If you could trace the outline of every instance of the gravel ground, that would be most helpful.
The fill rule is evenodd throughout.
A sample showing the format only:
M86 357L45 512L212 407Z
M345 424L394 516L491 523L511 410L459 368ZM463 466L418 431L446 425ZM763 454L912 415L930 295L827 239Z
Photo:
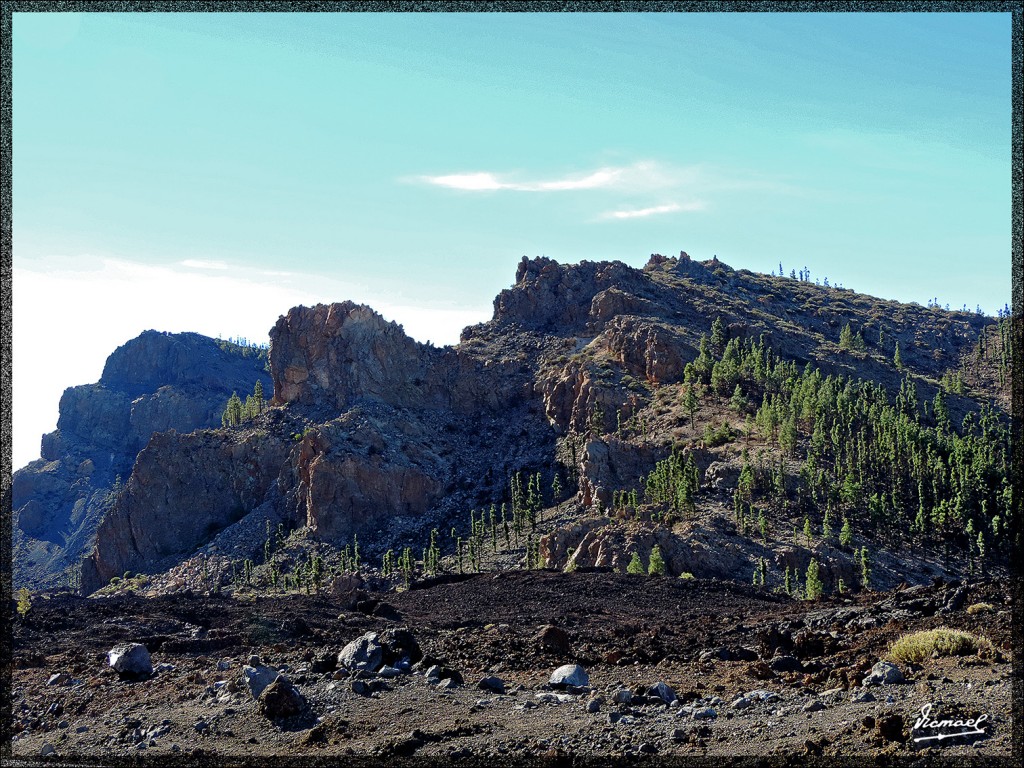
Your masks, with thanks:
M1011 748L1010 594L998 583L946 584L807 603L726 582L638 577L607 573L509 572L398 593L249 600L203 596L80 598L62 596L40 601L14 627L12 746L15 759L90 759L229 758L353 756L458 760L571 757L582 759L716 755L853 756L1009 756ZM899 664L904 683L866 686L860 684L896 636L941 625L987 635L997 650L989 654L929 659L919 666ZM426 658L393 677L337 668L337 654L350 640L399 626L409 629ZM245 684L243 670L253 655L294 683L306 707L293 717L267 718ZM137 682L123 679L107 665L107 651L120 642L141 642L150 649L154 674ZM958 728L912 729L927 704L933 719L985 717L981 736L914 741ZM580 664L590 676L585 686L567 690L549 685L551 673L562 664ZM459 672L464 683L450 687L425 673L435 663ZM660 681L673 689L672 704L650 697L648 688ZM479 688L477 684L487 674L503 680L505 694ZM978 612L965 609L980 601L992 606Z

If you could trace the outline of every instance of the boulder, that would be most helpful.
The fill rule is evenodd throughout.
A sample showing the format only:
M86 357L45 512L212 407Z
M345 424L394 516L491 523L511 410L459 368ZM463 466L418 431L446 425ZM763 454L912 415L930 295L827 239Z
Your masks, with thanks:
M547 625L542 627L536 636L536 643L545 650L564 655L570 653L570 639L568 634L565 630L553 625Z
M253 666L245 665L242 671L247 686L253 698L258 699L264 690L280 676L280 672L272 668L265 666Z
M464 684L463 676L458 671L445 666L437 665L433 665L426 670L425 675L428 683L439 684L450 681L452 682L445 687L452 687Z
M664 682L659 681L648 689L647 696L658 698L666 704L669 704L678 698L674 690Z
M778 673L785 672L797 672L802 671L803 667L800 661L792 655L781 655L773 658L767 663L771 670Z
M862 682L863 686L895 684L904 682L904 678L898 667L894 663L883 661L879 661L874 665L869 673Z
M570 685L579 687L589 685L589 677L587 672L581 666L574 664L568 664L560 667L553 672L548 683L555 687L565 687Z
M409 630L401 628L389 628L381 632L378 639L382 647L384 663L393 665L403 660L412 665L424 657L417 641Z
M280 676L264 689L260 695L258 700L260 712L270 719L284 719L301 714L305 709L307 704L304 698L295 686L285 676Z
M123 679L140 679L148 677L154 673L149 652L144 645L137 643L130 643L116 646L107 653L108 665L113 668Z
M495 693L502 694L506 692L505 684L503 680L495 676L488 676L483 678L478 682L477 687L482 690L491 691Z
M369 632L346 645L338 655L338 665L350 670L363 670L373 672L382 667L384 651L378 633Z

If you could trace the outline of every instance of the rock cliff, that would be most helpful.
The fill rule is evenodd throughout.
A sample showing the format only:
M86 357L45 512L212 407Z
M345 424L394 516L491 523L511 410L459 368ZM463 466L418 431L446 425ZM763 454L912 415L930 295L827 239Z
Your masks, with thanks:
M742 423L728 405L728 391L703 393L703 407L726 425L725 448L712 451L681 404L681 384L716 319L723 340L762 341L776 358L818 367L824 374L855 375L894 391L907 374L916 378L922 399L934 396L936 379L974 346L990 319L873 299L837 289L733 269L716 260L704 262L654 256L642 271L619 262L561 265L547 258L522 259L513 286L495 298L493 320L465 329L457 346L440 348L419 344L368 307L350 302L292 308L270 331L271 408L238 427L184 433L193 425L182 426L182 392L201 383L176 377L187 360L150 337L143 347L168 364L162 368L141 366L130 356L113 355L100 384L68 391L62 404L61 429L44 441L44 457L65 456L65 433L79 435L96 449L121 446L124 454L144 446L117 500L108 500L95 546L83 569L83 587L89 592L125 570L162 570L229 534L257 509L324 546L341 547L357 534L364 552L376 557L389 548L421 547L430 528L447 531L471 509L509 501L509 477L520 471L540 476L544 490L558 477L569 500L570 533L554 531L538 553L551 565L618 565L625 548L661 546L672 569L721 576L747 567L750 551L716 539L715 529L697 526L688 535L664 529L627 533L600 523L574 528L583 519L606 512L618 489L635 487L672 446L684 441L722 499L737 476L737 449L729 445ZM25 502L20 513L22 525L37 531L45 514ZM37 485L38 496L49 481L45 461L20 483ZM96 470L99 455L73 466L76 483ZM840 346L840 334L849 326L863 343L857 348ZM966 398L949 397L954 417L974 407ZM209 386L226 371L210 368L201 386ZM891 361L900 343L903 370ZM244 543L255 558L263 542Z
M147 331L115 350L108 359L99 383L67 388L61 397L57 429L41 438L41 458L14 473L12 488L14 519L14 583L40 587L64 584L93 540L97 526L130 474L136 455L153 434L173 428L182 432L219 425L224 404L233 391L250 392L258 379L269 393L271 380L264 369L266 358L263 351L188 333L176 334Z

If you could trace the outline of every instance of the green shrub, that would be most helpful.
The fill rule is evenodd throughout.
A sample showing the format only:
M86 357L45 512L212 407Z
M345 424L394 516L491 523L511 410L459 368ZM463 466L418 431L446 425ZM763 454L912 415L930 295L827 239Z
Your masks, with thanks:
M985 638L963 631L946 628L939 629L921 631L901 636L889 646L888 656L894 661L908 663L921 663L934 655L943 656L964 656L993 651L992 643Z
M991 603L983 602L975 603L967 607L966 612L970 615L974 615L994 611L994 607Z

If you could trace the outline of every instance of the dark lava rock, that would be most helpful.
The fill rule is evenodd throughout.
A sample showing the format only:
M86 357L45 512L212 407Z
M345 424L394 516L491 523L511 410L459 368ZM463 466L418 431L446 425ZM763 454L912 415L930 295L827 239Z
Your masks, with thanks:
M307 706L305 699L293 684L284 676L278 678L264 689L259 698L259 708L262 714L271 719L285 719L301 714Z
M904 721L902 715L896 714L886 714L879 717L876 722L875 727L877 734L886 741L895 741L902 742L906 740L906 736L904 733Z
M411 664L415 664L423 658L423 654L419 645L415 638L409 630L401 628L389 628L380 633L379 640L383 650L383 659L384 663L392 665L404 659Z
M570 639L568 634L565 630L553 625L545 625L538 633L536 637L536 641L539 646L545 650L559 654L568 654L570 651Z

